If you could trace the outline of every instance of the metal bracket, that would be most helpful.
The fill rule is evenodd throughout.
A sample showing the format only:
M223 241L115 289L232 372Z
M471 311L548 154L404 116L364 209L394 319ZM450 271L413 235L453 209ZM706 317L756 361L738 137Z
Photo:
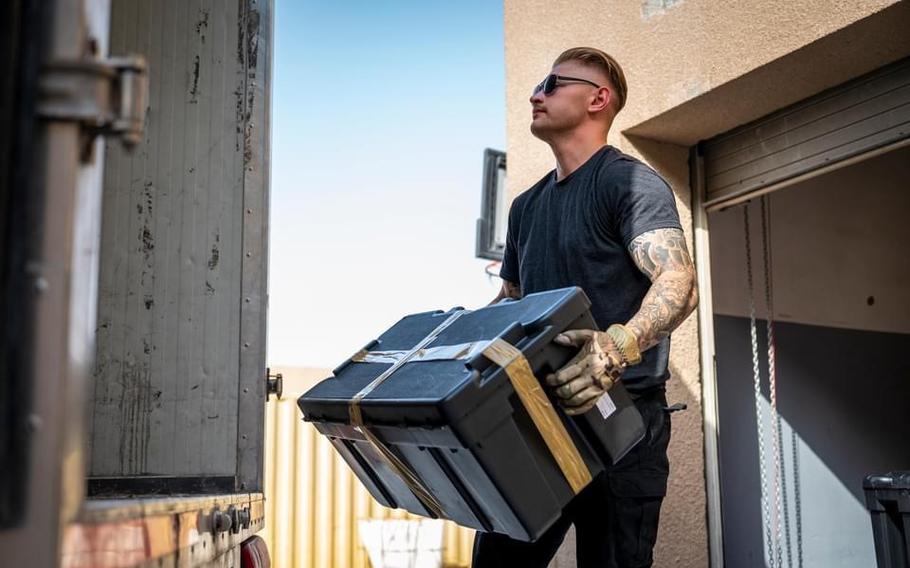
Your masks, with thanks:
M228 512L222 511L218 508L214 508L211 514L210 523L212 533L215 534L227 532L232 530L233 520L233 516L229 508Z
M267 402L272 394L276 395L276 398L280 400L283 392L283 376L281 373L271 374L269 368L267 368L267 375L266 380L267 384L266 388Z
M244 507L240 508L232 504L228 509L227 513L231 519L231 524L230 529L232 533L237 534L243 529L249 529L251 522L251 515L249 507Z
M83 135L82 160L86 162L92 160L92 149L95 137L99 135L118 137L126 149L133 149L141 140L148 96L148 74L144 57L136 55L103 59L95 58L53 61L43 67L40 83L37 113L40 118L52 121L77 122L82 126Z

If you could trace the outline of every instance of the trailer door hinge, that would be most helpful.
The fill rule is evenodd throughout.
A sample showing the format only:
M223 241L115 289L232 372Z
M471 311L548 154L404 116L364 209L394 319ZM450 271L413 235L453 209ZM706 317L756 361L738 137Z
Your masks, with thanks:
M37 111L39 118L52 121L77 122L82 126L82 151L81 159L85 162L91 161L93 142L97 135L118 137L127 149L135 147L141 140L148 96L148 78L146 62L143 56L132 55L105 59L91 58L53 61L45 65L42 70Z
M270 369L267 368L266 386L267 402L270 398L270 395L274 394L280 401L283 391L283 377L281 373L271 374Z

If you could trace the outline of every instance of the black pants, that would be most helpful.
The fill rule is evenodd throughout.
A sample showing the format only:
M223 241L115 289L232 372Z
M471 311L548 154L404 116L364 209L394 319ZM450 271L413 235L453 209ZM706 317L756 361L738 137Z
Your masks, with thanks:
M663 387L641 394L635 402L647 426L646 437L617 464L596 478L569 503L556 523L534 543L522 542L497 533L477 533L475 537L472 568L527 567L546 567L555 554L570 526L574 524L576 532L576 555L578 568L629 568L650 567L653 562L652 551L656 540L661 502L666 493L669 464L666 452L672 431Z

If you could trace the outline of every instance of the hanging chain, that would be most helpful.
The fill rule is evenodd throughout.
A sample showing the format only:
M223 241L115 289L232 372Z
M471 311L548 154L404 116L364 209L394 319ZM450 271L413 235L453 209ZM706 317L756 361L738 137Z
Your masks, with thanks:
M761 504L763 515L763 525L767 549L767 556L770 568L777 566L771 528L771 514L768 493L768 483L765 464L766 460L764 448L764 430L761 407L761 379L759 363L757 330L754 295L753 266L752 268L749 206L748 201L743 209L744 217L747 278L749 303L750 330L753 368L753 382L755 401L761 492Z
M800 476L798 448L798 438L795 430L791 430L792 458L792 462L794 481L794 509L796 528L797 560L796 567L802 568L803 564L802 530L801 511Z
M776 357L776 347L774 335L773 316L772 272L770 230L770 208L768 196L762 196L760 200L765 292L766 310L766 323L768 358L768 370L770 401L770 415L772 446L772 455L774 471L773 496L774 504L773 533L775 544L776 562L778 566L783 566L781 544L781 522L783 519L787 548L788 566L792 566L788 514L786 508L786 493L785 466L782 457L783 438L780 415L777 406Z
M761 408L761 374L759 362L753 269L751 254L750 207L748 202L744 208L744 220L749 301L754 393L755 398L763 520L769 568L783 567L783 553L781 545L781 523L786 544L787 565L791 568L794 564L786 474L786 467L783 457L783 435L782 422L777 406L776 343L774 329L773 285L771 239L771 204L766 195L761 200L761 223L765 293L767 316L766 322L770 412L773 470L773 491L769 491L764 443L764 426ZM791 429L791 438L796 549L796 566L802 568L803 560L800 474L797 433Z

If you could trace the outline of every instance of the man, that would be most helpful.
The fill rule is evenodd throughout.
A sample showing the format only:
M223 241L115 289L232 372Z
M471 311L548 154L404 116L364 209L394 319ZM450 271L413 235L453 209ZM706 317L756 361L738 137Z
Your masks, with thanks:
M506 248L501 269L502 289L495 300L574 285L581 287L592 301L592 314L600 329L568 331L556 337L558 343L580 348L578 357L546 380L569 415L587 412L620 376L647 424L647 435L626 457L592 482L567 506L558 522L535 543L522 543L494 533L477 534L474 551L474 567L546 566L555 553L570 525L575 524L578 567L651 567L661 502L666 492L669 463L666 455L671 431L664 386L668 378L669 334L692 312L697 303L694 268L688 252L671 188L652 168L606 144L613 119L625 104L627 88L622 69L612 57L595 48L573 48L558 56L549 75L533 91L531 133L551 146L557 167L514 201L510 209Z

